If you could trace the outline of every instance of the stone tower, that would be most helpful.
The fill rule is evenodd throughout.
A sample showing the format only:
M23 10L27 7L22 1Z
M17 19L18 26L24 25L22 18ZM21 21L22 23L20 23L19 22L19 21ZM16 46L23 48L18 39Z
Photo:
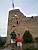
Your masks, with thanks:
M7 38L7 43L10 43L10 35L13 30L15 30L16 34L19 32L21 35L22 37L24 33L27 29L28 30L30 31L30 32L33 36L34 37L38 37L38 16L33 16L35 17L31 16L33 17L28 17L24 16L24 14L18 9L13 9L15 10L10 10L9 12L8 21L8 25ZM17 23L17 21L18 21L18 22Z
M21 31L22 27L21 29L21 23L19 23L23 20L21 19L26 17L22 14L24 13L20 13L22 12L18 9L13 9L15 10L11 10L9 11L8 22L8 27L7 36L7 40L8 38L7 42L10 43L10 35L13 30L15 30L16 34L18 32L22 33L22 29Z

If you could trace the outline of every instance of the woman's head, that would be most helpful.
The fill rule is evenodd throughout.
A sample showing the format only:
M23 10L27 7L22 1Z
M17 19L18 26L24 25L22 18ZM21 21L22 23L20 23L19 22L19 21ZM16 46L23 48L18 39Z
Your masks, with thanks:
M20 37L20 32L18 32L17 35L17 37Z
M18 37L20 37L20 34L18 34Z

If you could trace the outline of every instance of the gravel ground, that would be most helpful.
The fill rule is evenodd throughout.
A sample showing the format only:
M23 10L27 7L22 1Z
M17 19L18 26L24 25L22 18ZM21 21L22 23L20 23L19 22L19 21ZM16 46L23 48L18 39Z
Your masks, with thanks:
M1 50L11 50L12 49L11 46L9 46L3 49L0 49ZM15 50L16 50L16 49L15 48Z
M9 47L7 47L3 49L0 50L11 50L11 49L10 45Z

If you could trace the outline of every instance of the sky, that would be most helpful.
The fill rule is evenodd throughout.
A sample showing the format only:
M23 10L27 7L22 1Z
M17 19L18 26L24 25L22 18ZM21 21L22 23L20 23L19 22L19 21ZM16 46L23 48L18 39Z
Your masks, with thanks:
M9 10L12 9L12 0L0 0L0 36L5 37L7 36L7 30L8 18ZM14 2L15 8L19 8L21 12L23 12L24 15L29 16L33 16L31 15L35 16L38 15L38 0L14 0Z

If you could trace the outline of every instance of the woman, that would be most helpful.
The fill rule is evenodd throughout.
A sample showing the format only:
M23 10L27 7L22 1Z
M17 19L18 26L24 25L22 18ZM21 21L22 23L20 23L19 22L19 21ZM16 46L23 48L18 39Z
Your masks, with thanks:
M20 46L20 50L22 50L22 45L23 39L20 35L19 33L17 39L16 37L17 46L17 50L19 49Z

